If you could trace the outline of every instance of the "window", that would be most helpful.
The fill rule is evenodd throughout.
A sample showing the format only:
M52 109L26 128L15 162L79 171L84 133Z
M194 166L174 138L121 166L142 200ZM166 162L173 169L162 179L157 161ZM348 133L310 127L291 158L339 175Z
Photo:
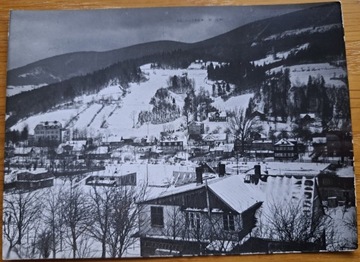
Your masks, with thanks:
M163 213L163 207L158 207L152 206L151 209L151 225L153 226L162 227L164 226Z
M233 231L235 230L234 220L234 216L231 214L223 214L223 218L224 230Z
M187 225L189 229L194 229L199 230L200 228L200 214L198 213L192 212L188 212L190 213L186 213L186 219Z

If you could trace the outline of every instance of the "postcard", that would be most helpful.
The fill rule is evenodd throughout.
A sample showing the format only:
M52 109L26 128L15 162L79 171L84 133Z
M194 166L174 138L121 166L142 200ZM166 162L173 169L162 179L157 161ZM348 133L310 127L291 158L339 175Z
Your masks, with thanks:
M171 256L193 256L295 252L349 251L357 248L356 207L352 134L343 25L340 2L311 4L251 6L184 7L83 10L11 11L8 56L3 219L3 259L107 258Z

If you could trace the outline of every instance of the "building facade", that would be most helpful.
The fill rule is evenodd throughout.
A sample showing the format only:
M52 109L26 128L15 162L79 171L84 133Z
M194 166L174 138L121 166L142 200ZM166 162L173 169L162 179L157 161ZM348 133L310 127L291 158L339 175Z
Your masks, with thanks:
M46 122L41 122L37 124L34 130L34 142L40 145L48 145L49 143L60 144L62 140L62 125L60 122L56 121L44 121Z

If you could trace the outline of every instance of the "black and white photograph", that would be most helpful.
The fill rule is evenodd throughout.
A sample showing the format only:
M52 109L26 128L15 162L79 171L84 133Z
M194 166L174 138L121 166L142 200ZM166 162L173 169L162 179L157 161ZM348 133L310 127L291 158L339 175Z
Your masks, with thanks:
M350 251L357 249L357 230L352 133L348 80L341 6L339 2L286 5L128 8L81 10L12 11L10 16L6 99L6 119L2 240L3 260L29 259L155 257Z

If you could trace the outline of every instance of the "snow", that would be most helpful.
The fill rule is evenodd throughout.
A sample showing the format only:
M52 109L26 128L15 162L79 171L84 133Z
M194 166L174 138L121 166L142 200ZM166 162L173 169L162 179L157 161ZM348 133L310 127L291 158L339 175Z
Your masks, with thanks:
M251 93L250 94L246 94L234 97L230 97L229 99L224 101L221 97L216 97L212 105L221 111L233 111L237 109L245 108L248 106L250 98L251 98L255 95ZM216 124L219 125L219 123Z
M280 140L276 143L274 144L276 145L289 146L293 146L295 145L288 140L286 139L282 139Z
M274 54L269 54L264 58L257 60L253 61L254 65L257 66L262 66L270 64L276 62L283 60L281 59L286 59L289 55L291 52L295 53L301 50L303 50L309 47L309 43L306 43L286 51L277 52L273 55Z
M249 183L244 183L244 177L242 176L232 175L234 176L225 177L216 181L210 181L208 186L212 192L216 194L219 197L236 212L241 213L249 208L255 204L264 200L264 196L257 185Z
M8 85L6 91L6 96L8 97L13 96L20 93L36 89L48 85L44 83L42 84L36 85L32 85L14 86Z
M349 249L351 249L351 244L349 247L349 243L357 243L357 235L356 220L356 207L351 207L347 208L345 206L341 207L331 208L325 212L331 217L333 223L333 227L326 229L330 231L332 228L336 231L334 233L337 238L335 243L339 246L331 248L344 248L344 246ZM352 248L356 248L354 245Z
M39 122L52 121L57 120L58 121L64 126L68 121L70 117L76 114L77 110L75 109L62 109L54 111L49 111L45 113L32 116L26 119L20 120L18 123L11 127L12 130L21 130L27 125L29 129L29 134L34 134L34 129Z
M318 175L322 171L326 169L330 164L326 163L314 163L292 162L245 162L241 161L239 164L239 172L245 174L249 173L253 174L254 173L253 169L255 165L261 165L261 173L263 174L267 173L268 175L281 176L291 175L310 176L310 177ZM236 173L237 169L237 164L230 163L226 167L226 173Z
M337 169L336 174L340 177L354 177L354 167L350 166L346 167L345 167Z
M341 77L345 78L347 76L347 72L344 68L331 65L328 63L314 63L312 64L303 64L286 67L282 66L276 67L268 71L269 74L283 70L286 68L290 68L290 79L292 86L297 86L306 85L310 76L314 78L321 76L323 76L325 81L325 86L330 87L342 87L346 85L342 80L335 79Z
M272 40L281 39L287 37L294 36L306 33L321 33L334 29L339 28L343 25L339 24L331 24L329 25L313 27L301 28L303 29L289 30L285 31L279 34L275 34L267 37L262 40Z
M91 122L92 117L96 116L97 112L102 108L102 105L98 103L93 103L95 104L90 105L85 111L81 113L76 123L73 127L74 128L82 129L83 128L90 124Z
M264 58L257 60L253 61L253 62L255 66L262 66L273 63L279 61L281 61L281 59L271 54L268 55Z
M75 98L73 103L60 105L47 112L29 117L20 121L10 128L20 130L27 124L29 128L29 134L34 134L34 128L39 122L59 120L65 128L70 127L74 129L87 130L87 133L95 136L98 134L105 134L105 137L129 137L133 136L140 137L150 136L159 137L160 132L164 131L165 127L171 130L178 130L185 121L185 117L180 117L171 122L160 124L143 124L142 126L136 125L140 111L152 111L152 105L148 104L159 88L168 86L168 81L170 76L187 74L189 79L194 79L196 93L202 88L211 94L213 81L207 80L207 74L206 67L203 69L196 67L190 70L176 69L152 69L150 64L140 66L148 80L140 83L130 83L129 87L125 89L115 81L111 82L98 93L90 95L83 95ZM219 97L215 98L212 105L222 112L248 106L249 100L254 94L247 94L229 98L225 101ZM185 94L176 94L170 91L171 96L175 99L176 104L179 108L183 108L184 102ZM219 123L211 123L205 120L210 132L219 127ZM197 62L196 65L202 64L206 66L211 62ZM178 134L180 139L184 139L184 133ZM213 62L214 66L220 63Z

